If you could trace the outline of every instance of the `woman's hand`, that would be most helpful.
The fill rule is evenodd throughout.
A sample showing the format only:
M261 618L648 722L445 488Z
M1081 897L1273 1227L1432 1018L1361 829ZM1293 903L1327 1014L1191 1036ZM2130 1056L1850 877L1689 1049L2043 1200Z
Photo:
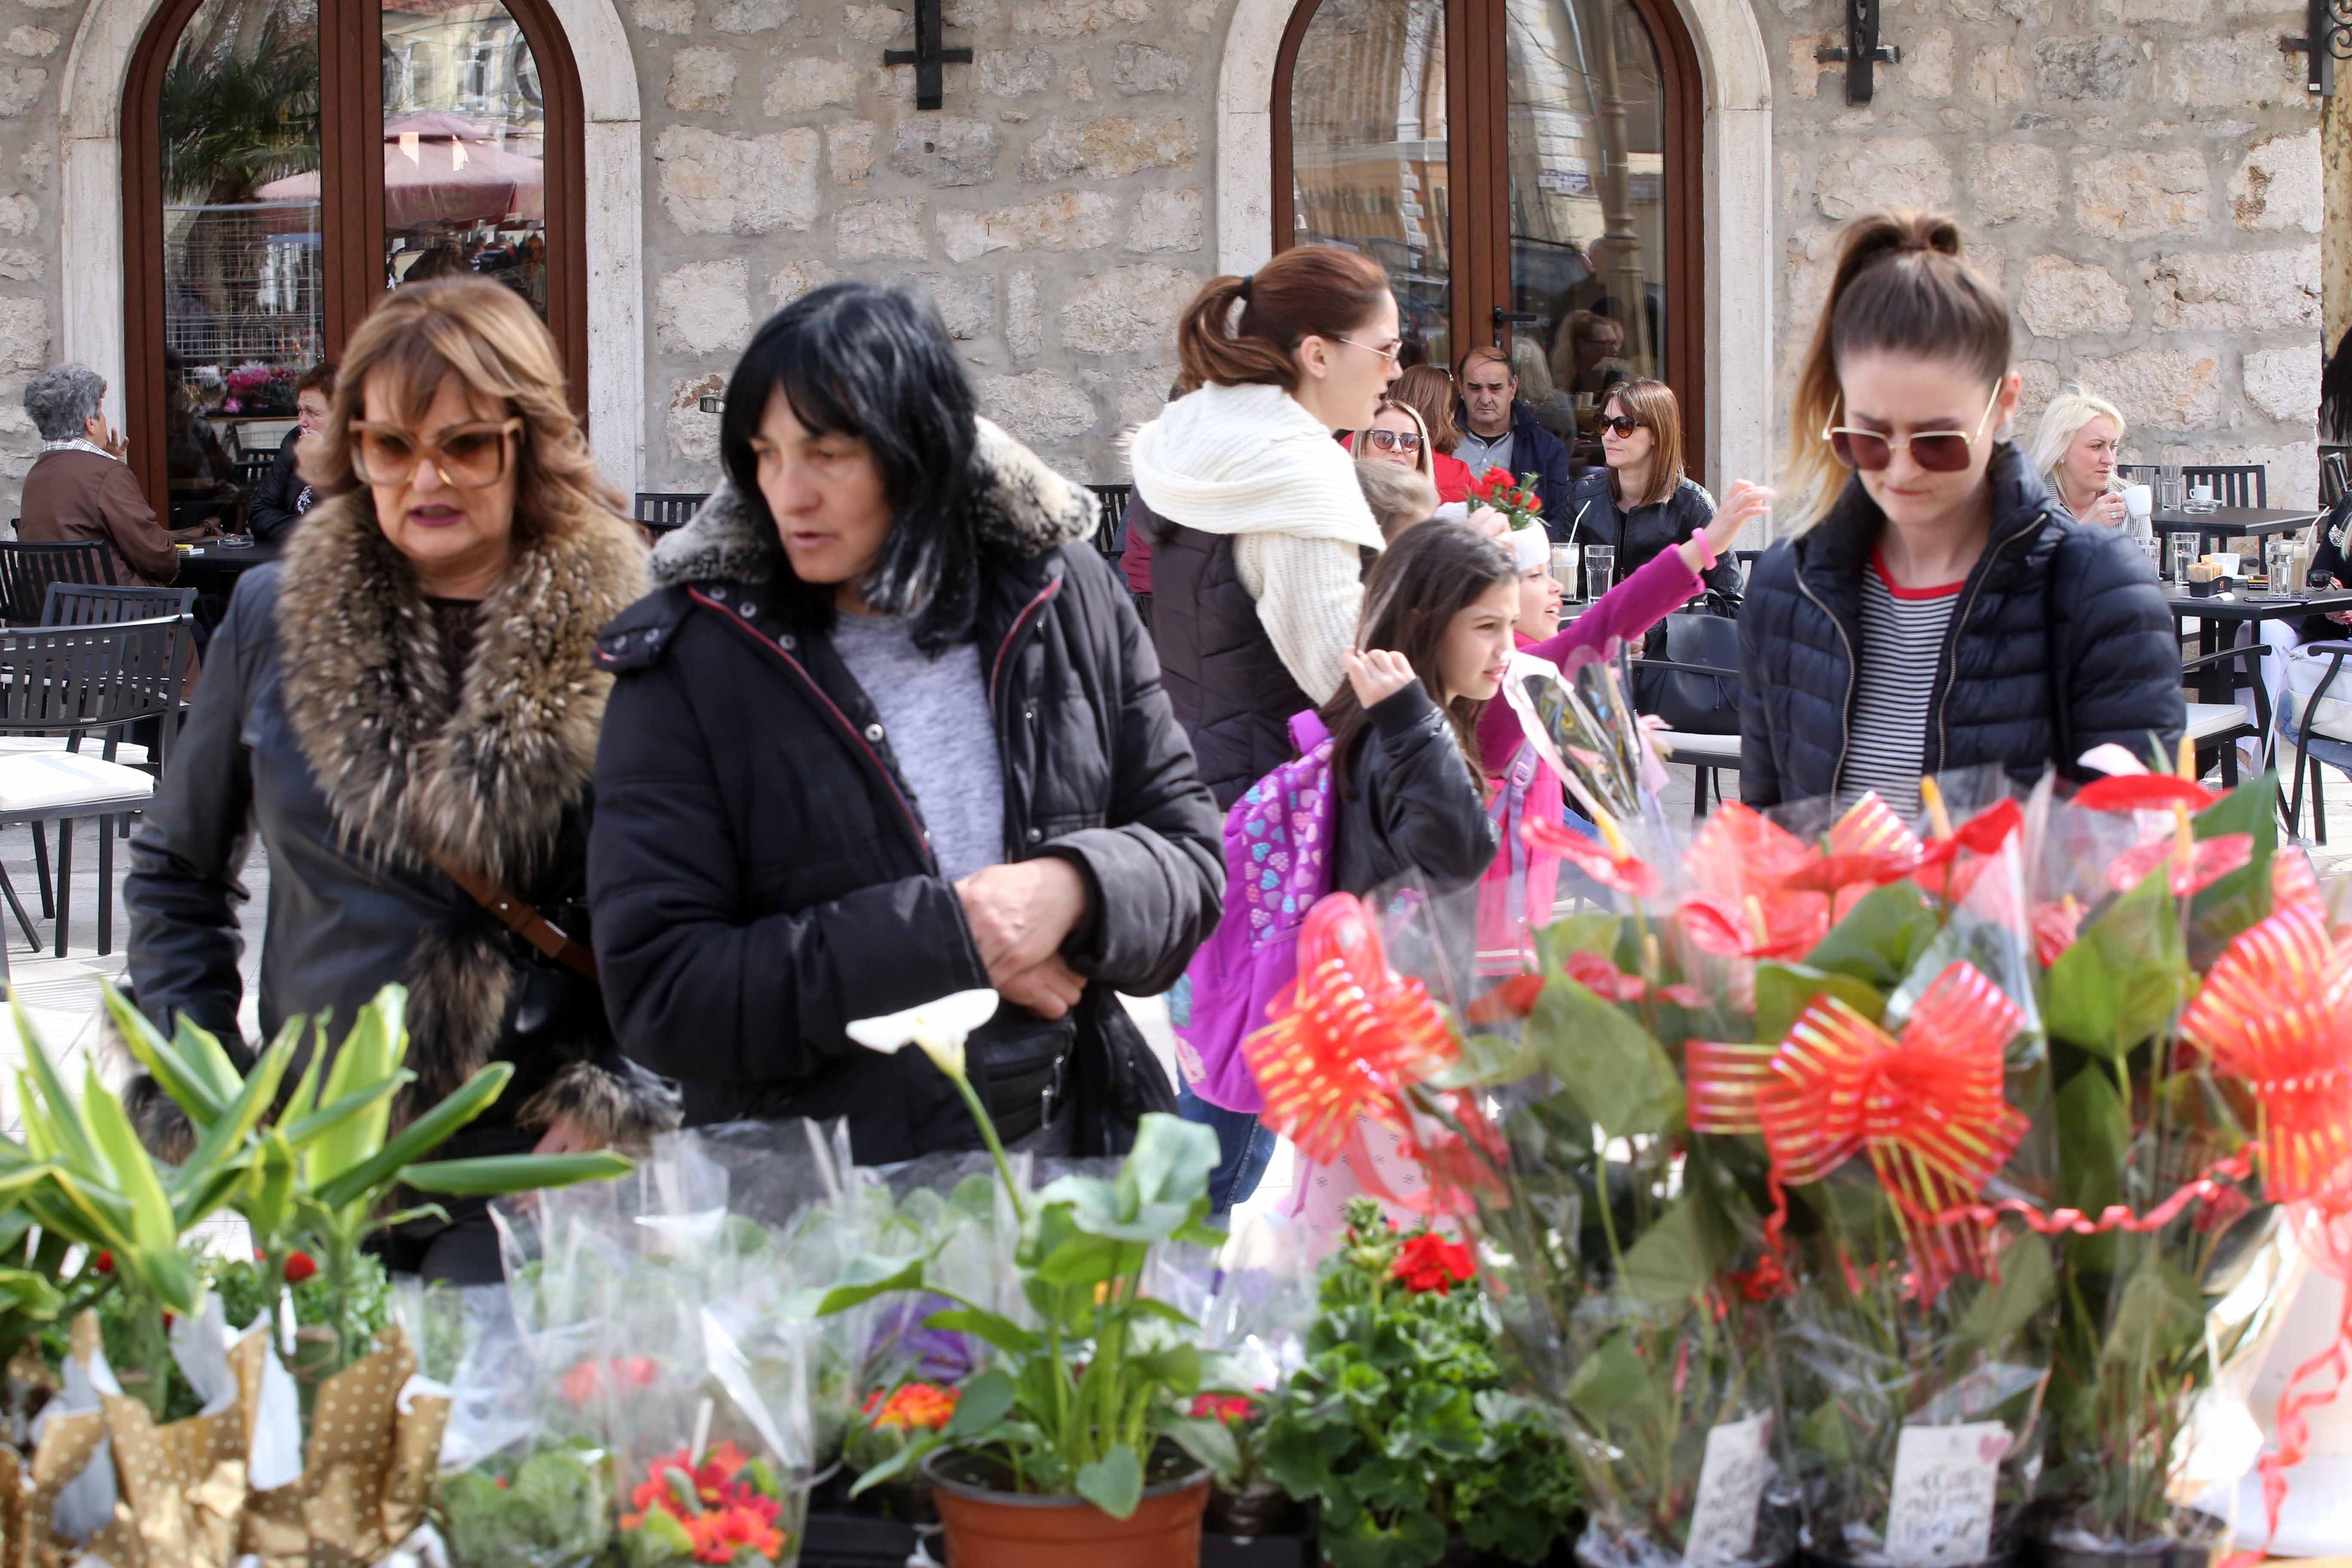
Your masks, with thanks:
M1704 531L1718 560L1730 553L1741 531L1748 522L1769 514L1776 491L1743 480L1736 482ZM1706 558L1696 541L1685 540L1681 545L1686 564L1696 573L1704 570Z
M2104 492L2086 510L2081 521L2104 526L2111 527L2122 524L2129 514L2123 496L2118 492Z
M992 985L1012 996L1007 984L1055 957L1087 910L1087 892L1083 876L1066 859L1049 856L991 867L961 879L954 885Z
M1055 954L1030 969L1009 976L994 987L1003 997L1047 1019L1060 1019L1077 1005L1087 982Z
M1369 710L1412 683L1417 678L1408 659L1400 653L1391 650L1358 650L1350 647L1342 654L1348 679L1362 708Z
M558 1118L549 1125L531 1152L540 1155L555 1155L591 1152L605 1147L605 1141L592 1134L569 1116Z

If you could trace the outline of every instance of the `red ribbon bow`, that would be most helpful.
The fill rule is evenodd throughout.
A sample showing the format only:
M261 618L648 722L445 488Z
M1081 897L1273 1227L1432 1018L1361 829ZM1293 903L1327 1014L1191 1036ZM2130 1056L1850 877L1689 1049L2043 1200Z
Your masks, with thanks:
M1787 1219L1787 1186L1822 1181L1857 1154L1865 1153L1896 1211L1913 1262L1913 1292L1931 1300L1957 1272L1990 1272L1986 1229L1930 1224L1932 1217L1974 1196L2009 1158L2029 1123L2003 1097L2004 1047L2024 1022L2021 1010L1973 965L1958 961L1937 977L1897 1038L1834 996L1816 997L1778 1046L1691 1042L1687 1048L1693 1132L1762 1134L1770 1155L1775 1212L1765 1221L1768 1247L1777 1258Z
M1402 1132L1410 1128L1401 1100L1402 1089L1456 1059L1459 1047L1423 984L1389 969L1378 931L1361 903L1352 895L1334 892L1318 902L1301 925L1298 979L1269 1010L1274 1022L1244 1038L1243 1050L1265 1100L1264 1123L1292 1141L1303 1156L1319 1164L1332 1164L1344 1148L1358 1118L1368 1115Z

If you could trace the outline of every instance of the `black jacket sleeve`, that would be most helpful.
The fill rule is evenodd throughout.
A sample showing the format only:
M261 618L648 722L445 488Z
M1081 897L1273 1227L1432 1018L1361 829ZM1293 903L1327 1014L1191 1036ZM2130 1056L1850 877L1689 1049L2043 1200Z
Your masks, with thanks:
M2062 774L2081 779L2078 759L2085 751L2112 741L2145 760L2154 745L2161 757L2171 757L2187 725L2179 656L2170 614L2149 563L2136 543L2119 531L2074 525L2053 563L2059 576L2053 585L2052 603L2072 608L2054 629L2060 642L2053 677L2064 684L2053 696L2064 719L2060 732L2063 752L2055 761Z
M258 543L282 543L302 517L295 506L303 487L296 464L295 450L299 432L290 432L279 447L271 469L255 491L248 507L248 531Z
M1089 887L1089 913L1065 948L1065 955L1078 972L1132 994L1155 994L1171 986L1220 920L1223 885L1220 813L1207 786L1200 781L1189 740L1172 715L1152 647L1125 595L1111 593L1119 706L1112 719L1113 773L1109 826L1059 837L1045 847L1078 866Z
M746 887L704 725L728 721L724 695L692 691L675 658L620 676L608 700L599 748L588 868L596 950L608 1008L625 1050L656 1073L697 1080L749 1081L802 1078L846 1049L845 1025L989 984L952 886L935 875L887 879L809 909L746 917ZM708 718L698 697L714 699L718 711Z
M1787 562L1769 554L1758 563L1754 590L1738 624L1741 654L1740 798L1745 805L1760 809L1781 804L1782 790L1768 721L1765 694L1769 678L1766 668L1766 614L1764 576L1787 568Z
M1573 466L1569 449L1558 437L1522 412L1517 422L1514 447L1515 467L1523 474L1533 471L1537 476L1537 488L1543 505L1547 533L1557 542L1568 538L1567 520L1574 512L1570 501L1574 488Z
M1475 885L1493 862L1499 844L1496 826L1450 724L1423 685L1416 680L1368 710L1371 728L1364 745L1379 752L1377 795L1373 803L1380 835L1398 869L1420 872L1433 895L1444 896Z
M165 1031L181 1013L236 1050L242 990L238 964L242 945L236 909L249 897L240 879L252 836L252 776L243 732L257 662L274 629L269 584L276 568L264 568L240 582L226 617L213 638L203 678L173 751L170 776L140 822L122 892L131 925L127 969L142 1010Z

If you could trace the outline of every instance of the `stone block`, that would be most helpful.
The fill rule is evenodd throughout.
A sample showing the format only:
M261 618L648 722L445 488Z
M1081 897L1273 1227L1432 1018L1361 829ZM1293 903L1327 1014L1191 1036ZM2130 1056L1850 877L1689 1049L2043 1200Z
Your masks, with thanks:
M845 27L851 37L869 43L887 43L905 34L911 34L911 13L908 8L883 5L849 5L842 12Z
M2041 99L2049 102L2118 101L2128 96L2134 71L2140 59L2138 48L2128 37L2107 33L2090 37L2042 38L2032 45L2036 87Z
M780 309L835 278L835 272L823 261L806 259L789 264L780 268L772 277L767 289L772 309Z
M913 199L900 198L861 203L845 207L835 216L835 252L843 259L855 261L886 258L921 258L928 253L921 203Z
M1954 194L1951 166L1945 152L1936 142L1922 138L1881 136L1843 138L1823 148L1815 185L1815 204L1822 216L1839 221L1878 208L1950 208Z
M1013 28L1019 33L1060 39L1072 39L1148 22L1154 13L1153 0L1023 0L1013 8Z
M1121 41L1116 47L1111 81L1116 91L1127 96L1181 90L1190 83L1191 70L1189 61L1181 54L1132 41Z
M47 28L18 25L8 32L5 46L8 52L23 58L44 58L55 52L62 41L60 34Z
M1821 74L1833 68L1820 61L1817 51L1831 41L1827 33L1807 33L1791 37L1787 42L1790 91L1797 100L1818 100Z
M19 194L0 195L0 232L16 235L28 234L37 226L39 216L37 205L30 196Z
M39 282L46 277L47 260L40 253L22 247L0 247L0 279L22 282ZM5 407L5 397L0 397L0 407Z
M1073 125L1057 120L1031 143L1021 170L1026 180L1053 181L1084 174L1095 177L1124 178L1152 168L1192 168L1198 142L1189 122L1180 117L1150 121L1115 117Z
M2060 384L2060 375L2056 364L2044 361L2029 360L2019 362L2016 368L2020 376L2020 395L2019 417L2021 422L2039 416L2057 394Z
M22 371L37 371L47 368L50 362L48 316L45 302L37 297L0 296L0 365Z
M2082 382L2114 401L2136 431L2146 433L2209 429L2218 424L2221 408L2220 361L2217 350L2152 345L2108 357L2078 362L2077 372Z
M1086 353L1165 352L1173 344L1175 323L1198 289L1202 279L1196 272L1162 265L1140 264L1115 268L1081 279L1071 291L1062 311L1062 340L1067 347Z
M951 187L984 184L995 178L998 139L994 127L983 121L946 117L934 113L919 113L898 127L888 162L891 168L904 175L940 186Z
M2125 285L2102 267L2077 263L2063 256L2043 255L2028 263L2017 312L2034 336L2062 341L2087 333L2115 333L2129 330L2132 322L2131 300Z
M2326 207L2322 174L2320 131L2315 127L2303 132L2272 137L2252 146L2231 177L2228 191L2233 218L2240 228L2250 231L2296 230L2309 234L2322 233Z
M726 112L730 109L739 60L731 51L719 47L698 47L680 49L673 58L665 100L671 109L692 112Z
M730 35L743 36L776 30L799 16L796 0L723 0L713 11L711 25L717 31Z
M914 287L928 295L940 312L950 338L962 342L982 338L993 331L996 320L994 279L984 272L950 274L898 275L889 279L892 283Z
M877 127L869 121L825 126L824 133L832 181L837 186L848 188L864 187L871 174Z
M2275 27L2168 44L2159 55L2158 94L2159 102L2210 108L2273 106L2303 103L2308 99L2302 57L2288 55L2279 47L2280 29Z
M1937 27L1920 36L1916 44L1905 49L1904 58L1897 68L1897 79L1915 97L1928 101L1948 98L1954 88L1955 40L1951 31Z
M2207 220L2210 186L2203 152L2192 146L2114 153L2076 163L2073 180L2075 222L2084 232L2127 240L2201 231Z
M1024 270L1013 272L1008 279L1005 336L1008 346L1016 359L1036 355L1042 345L1042 314L1035 274Z
M0 118L15 118L24 115L45 96L49 73L43 68L20 67L0 69Z
M2266 494L2271 507L2318 509L2318 445L2314 439L2276 446L2232 446L2230 461L2261 465L2266 471ZM2309 430L2314 410L2308 406L2293 422ZM2185 454L2189 461L2210 460L2201 450Z
M1972 98L2000 108L2021 102L2028 90L2024 68L2013 46L2002 44L1971 51L1968 88Z
M2065 187L2059 155L2054 150L2030 142L2003 139L1987 142L1975 152L1969 164L1969 183L1974 195L1976 221L1989 227L2019 221L2055 224Z
M863 72L858 67L840 59L803 58L783 61L768 78L762 108L768 116L782 117L809 113L824 108L855 106Z
M940 212L935 220L950 260L961 263L999 249L1064 252L1095 248L1109 244L1115 236L1118 204L1110 196L1097 192L1061 192L1013 206L978 212Z
M696 23L696 0L633 0L632 13L640 27L648 31L672 35L685 35L692 32Z
M674 458L688 463L715 464L719 459L720 414L702 412L698 405L701 397L723 395L726 378L718 373L674 382L667 419L669 451Z
M1052 82L1054 64L1053 57L1044 50L989 50L980 52L975 60L982 96L1012 98L1046 90Z
M748 137L682 125L664 129L655 147L656 184L672 222L686 234L730 233L747 236L810 228L818 215L819 132L807 127Z
M737 352L750 336L749 279L746 260L737 258L686 264L663 275L657 288L656 338L662 351L672 353L703 355Z
M2246 395L2254 406L2274 420L2302 424L2313 420L2319 401L2323 357L2316 343L2286 348L2249 352L2243 357L2242 378Z
M1200 249L1203 239L1202 193L1195 188L1181 188L1170 190L1157 189L1142 192L1125 243L1130 250L1186 252Z
M2152 300L2152 323L2159 331L2256 331L2306 326L2315 333L2320 324L2320 250L2316 244L2282 250L2234 250L2223 253L2164 255L2147 266L2146 276Z
M982 378L977 388L979 411L1026 444L1037 446L1072 439L1094 429L1098 417L1092 399L1064 376L1039 369L1020 374Z

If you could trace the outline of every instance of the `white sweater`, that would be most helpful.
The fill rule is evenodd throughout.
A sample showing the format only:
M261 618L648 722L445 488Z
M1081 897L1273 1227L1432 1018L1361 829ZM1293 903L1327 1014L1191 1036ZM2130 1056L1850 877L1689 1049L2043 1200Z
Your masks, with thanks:
M1209 384L1181 399L1135 433L1129 450L1135 485L1145 504L1160 518L1203 532L1234 536L1234 566L1278 658L1301 689L1318 704L1333 695L1345 677L1343 653L1355 637L1362 603L1360 550L1381 550L1382 539L1356 479L1353 459L1325 426L1279 386Z

